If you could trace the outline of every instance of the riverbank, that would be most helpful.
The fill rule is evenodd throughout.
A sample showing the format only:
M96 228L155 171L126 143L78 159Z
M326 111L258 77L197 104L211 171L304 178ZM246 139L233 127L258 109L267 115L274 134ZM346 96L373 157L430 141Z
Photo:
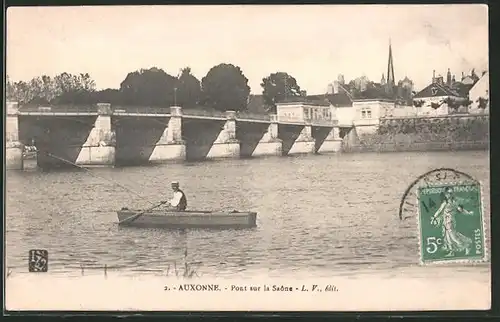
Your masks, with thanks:
M343 147L342 152L351 153L376 152L419 152L442 151L485 151L489 150L490 141L466 142L417 142L409 140L408 141L398 142L384 142L368 144L347 145Z
M381 119L377 128L371 134L364 131L358 133L356 128L351 130L344 139L342 151L347 152L409 152L483 150L489 150L489 117L482 115L467 115L461 116L454 115L450 116L427 118L393 118Z

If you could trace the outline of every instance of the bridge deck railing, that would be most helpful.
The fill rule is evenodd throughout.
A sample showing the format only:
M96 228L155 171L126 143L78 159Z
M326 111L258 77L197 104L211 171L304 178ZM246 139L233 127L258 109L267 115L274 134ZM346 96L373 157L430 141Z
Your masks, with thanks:
M56 114L89 115L93 115L98 113L98 109L97 105L55 105L51 106L29 105L24 105L19 108L20 114L41 114L52 115ZM168 116L172 113L169 107L133 106L128 106L114 105L112 108L112 113L118 115L128 115L126 114L150 116L153 115L164 116ZM227 115L225 111L212 110L188 108L184 108L181 113L186 116L192 116L207 117L221 119L226 119ZM308 124L320 126L331 126L337 124L337 120L325 120L317 119L313 120L287 119L280 118L278 122L298 124ZM271 122L271 114L261 114L244 111L240 111L235 114L237 120L251 120Z
M226 118L226 113L222 111L210 110L196 109L184 108L182 109L182 113L183 115L192 116L202 116L207 117L222 118Z
M96 105L56 105L52 106L34 105L25 105L19 107L19 113L45 113L49 114L56 113L79 114L86 114L97 113L98 110Z
M336 120L323 120L319 119L317 120L310 120L309 123L314 126L334 126L338 124L338 121Z
M168 107L154 107L146 106L148 107L142 106L126 106L116 105L112 107L113 113L119 114L120 113L134 114L155 115L165 115L170 114L170 108Z
M318 119L305 119L297 117L289 117L279 116L278 119L278 123L284 123L302 125L302 124L306 125L321 126L334 126L338 124L338 120Z
M270 121L271 117L269 114L260 114L242 111L236 113L236 119L251 120Z

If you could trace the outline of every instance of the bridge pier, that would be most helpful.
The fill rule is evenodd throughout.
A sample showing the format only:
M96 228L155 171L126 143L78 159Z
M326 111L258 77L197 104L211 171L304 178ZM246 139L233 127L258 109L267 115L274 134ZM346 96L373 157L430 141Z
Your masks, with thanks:
M270 115L271 122L268 127L267 131L258 143L254 151L253 152L252 156L281 156L283 152L282 151L282 140L278 136L278 124L277 115Z
M339 126L334 126L333 128L329 128L313 127L313 137L315 138L316 152L320 154L325 153L333 153L341 151L342 147L342 140L340 137Z
M220 132L218 136L215 140L206 157L206 159L240 158L240 141L236 137L236 113L233 111L226 111L226 121L223 128Z
M83 166L93 166L100 167L115 166L115 151L116 139L115 132L112 130L111 119L112 112L111 105L107 103L98 103L98 116L95 121L94 126L90 132L77 157L75 164Z
M312 135L312 127L309 123L308 125L304 125L300 133L288 152L288 155L301 154L314 154L316 151L315 140Z
M304 122L300 120L279 120L276 115L252 117L243 113L240 120L234 111L210 113L193 113L183 112L181 107L173 106L168 111L162 108L138 109L123 107L112 109L110 104L101 103L81 111L71 109L67 110L56 107L37 107L33 110L22 108L16 112L17 104L8 104L7 133L7 169L22 169L22 159L23 145L18 141L27 142L35 136L38 152L37 164L42 167L57 167L70 164L90 166L134 165L175 161L215 159L337 152L340 148L345 131L336 124L327 120ZM354 137L356 130L349 134Z
M6 102L7 115L6 118L6 170L23 170L24 165L23 160L23 155L24 145L20 142L19 137L19 130L18 107L18 102Z
M343 151L347 152L356 150L356 149L359 144L359 137L355 126L351 126L353 127L344 130L345 134L343 138L342 139L342 151Z
M168 122L168 126L164 130L162 135L156 143L154 148L149 158L150 163L160 163L182 161L186 161L186 146L185 142L182 138L182 108L178 106L170 106L170 112L171 116Z

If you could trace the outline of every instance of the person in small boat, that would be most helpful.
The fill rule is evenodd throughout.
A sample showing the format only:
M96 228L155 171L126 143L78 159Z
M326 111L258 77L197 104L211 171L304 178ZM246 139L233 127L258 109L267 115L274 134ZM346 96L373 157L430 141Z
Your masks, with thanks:
M170 207L178 211L185 211L187 207L187 199L184 193L179 187L179 182L175 181L174 180L171 184L171 186L173 191L173 195L172 199L171 199L162 203L167 203Z

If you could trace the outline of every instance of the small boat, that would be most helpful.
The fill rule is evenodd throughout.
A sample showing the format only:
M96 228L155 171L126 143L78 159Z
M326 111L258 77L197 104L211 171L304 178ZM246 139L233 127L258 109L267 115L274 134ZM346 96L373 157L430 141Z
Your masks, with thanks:
M199 228L224 229L234 229L251 228L256 227L256 222L257 212L222 211L198 211L194 210L188 211L179 211L163 210L144 212L140 210L132 210L127 208L123 208L117 212L118 218L120 226L130 226L146 228L165 228L176 229Z

